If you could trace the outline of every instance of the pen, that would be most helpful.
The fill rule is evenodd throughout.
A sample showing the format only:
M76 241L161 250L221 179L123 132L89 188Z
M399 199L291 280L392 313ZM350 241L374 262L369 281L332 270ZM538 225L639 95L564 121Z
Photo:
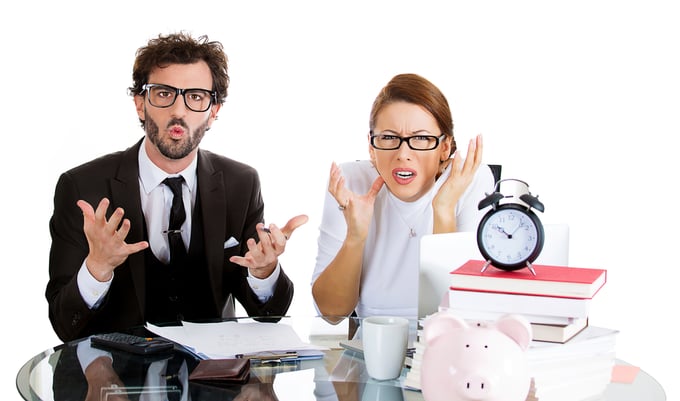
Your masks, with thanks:
M251 363L258 365L273 365L286 364L286 365L290 364L294 364L298 362L299 361L295 358L285 358L281 359L267 359L263 360L257 359L250 359Z
M271 234L271 230L269 228L265 227L263 227L263 231L269 234ZM284 237L287 241L289 239L288 235L285 235L284 233Z
M249 354L236 354L235 357L240 359L242 358L264 362L266 361L277 362L284 362L290 360L294 360L298 358L297 352L293 351L286 352L265 352Z

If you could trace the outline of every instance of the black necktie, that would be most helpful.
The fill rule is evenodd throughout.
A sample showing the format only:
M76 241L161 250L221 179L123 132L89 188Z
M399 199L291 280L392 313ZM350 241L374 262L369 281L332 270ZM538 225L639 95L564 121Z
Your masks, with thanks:
M173 193L173 199L170 213L170 217L168 231L168 236L170 251L170 260L177 262L186 254L186 249L181 236L181 228L186 216L182 194L182 184L184 180L182 176L176 177L168 177L162 182L169 187Z
M166 389L168 397L168 401L177 401L181 400L185 385L184 387L183 379L187 377L186 366L186 362L181 358L176 356L171 359L168 362L166 370ZM183 377L182 373L182 367L185 371Z

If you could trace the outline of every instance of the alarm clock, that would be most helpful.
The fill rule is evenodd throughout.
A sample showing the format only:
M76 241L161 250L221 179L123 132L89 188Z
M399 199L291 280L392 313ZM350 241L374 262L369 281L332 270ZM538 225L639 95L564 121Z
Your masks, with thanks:
M486 262L482 269L482 273L490 265L503 270L512 271L527 268L535 275L532 265L541 252L544 242L544 231L541 221L532 209L544 212L544 206L538 199L529 192L527 182L515 179L504 179L497 182L492 193L479 202L477 209L481 210L491 206L490 210L485 214L478 225L477 236L478 247ZM519 195L504 195L499 192L500 184L506 181L514 181L519 183Z

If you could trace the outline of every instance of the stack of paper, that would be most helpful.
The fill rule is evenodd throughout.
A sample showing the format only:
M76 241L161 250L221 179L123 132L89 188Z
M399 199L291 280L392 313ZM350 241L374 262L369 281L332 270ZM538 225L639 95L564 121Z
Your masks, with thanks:
M409 368L406 373L403 384L406 389L415 390L421 390L420 383L422 360L425 348L425 344L421 340L424 318L418 321L418 326L416 339L413 344L413 352L411 356L406 356L405 365Z
M611 380L612 370L615 363L615 354L616 336L618 331L601 327L589 326L569 341L563 344L540 342L533 342L528 352L529 367L534 383L529 399L537 399L542 401L595 400L603 394Z
M182 322L181 326L162 327L147 323L146 328L156 334L180 344L200 357L206 359L234 358L238 356L248 357L260 354L283 353L294 353L298 359L322 358L324 348L316 346L302 341L291 326L283 323L249 322L230 322L204 323Z

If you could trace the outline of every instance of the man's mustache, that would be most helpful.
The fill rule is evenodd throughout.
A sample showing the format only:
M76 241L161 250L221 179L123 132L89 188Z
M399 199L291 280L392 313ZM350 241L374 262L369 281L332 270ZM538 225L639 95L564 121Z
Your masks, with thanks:
M167 128L169 128L176 125L183 127L183 128L188 130L188 126L187 125L183 119L175 118L171 120L170 120L167 125Z

